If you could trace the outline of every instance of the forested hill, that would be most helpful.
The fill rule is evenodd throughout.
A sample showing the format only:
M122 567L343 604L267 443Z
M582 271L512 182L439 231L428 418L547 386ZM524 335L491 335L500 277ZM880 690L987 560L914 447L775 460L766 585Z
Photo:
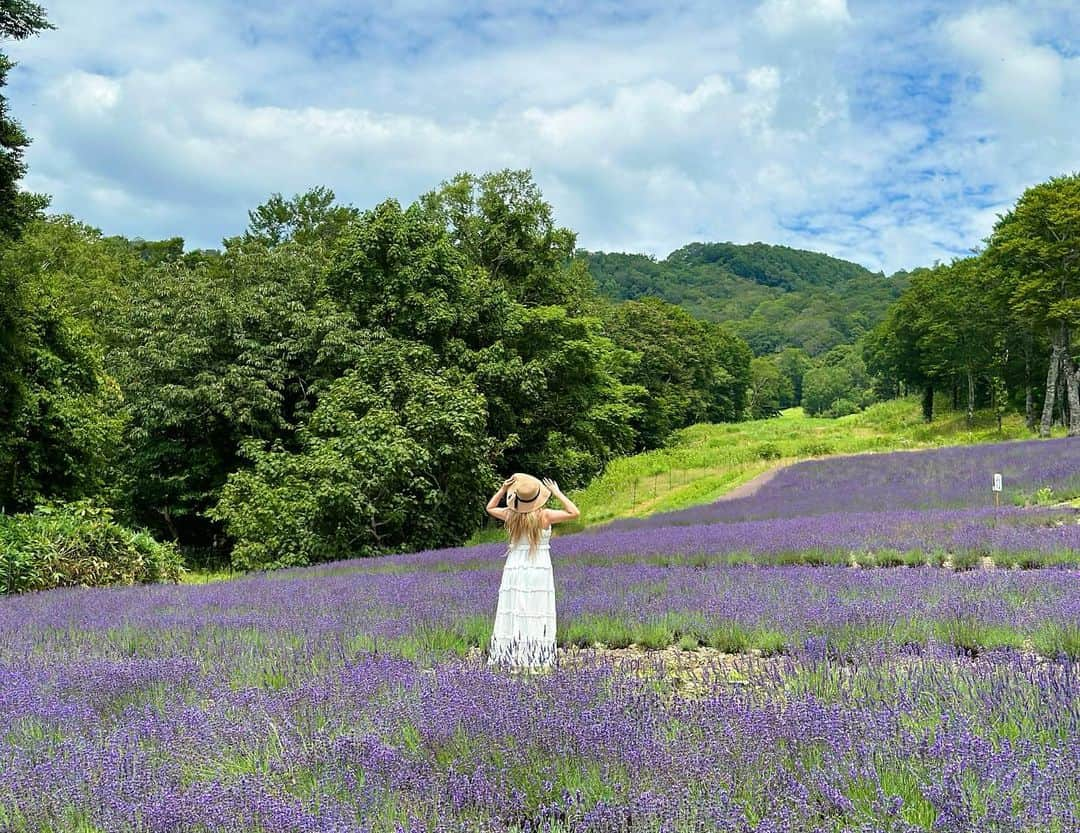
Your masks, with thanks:
M908 283L905 272L894 275L875 274L860 265L819 253L766 244L692 243L673 252L663 261L641 254L582 252L601 293L618 300L655 296L684 307L697 317L724 322L748 341L755 353L761 356L786 346L801 347L812 355L821 354L838 344L851 342L878 323Z

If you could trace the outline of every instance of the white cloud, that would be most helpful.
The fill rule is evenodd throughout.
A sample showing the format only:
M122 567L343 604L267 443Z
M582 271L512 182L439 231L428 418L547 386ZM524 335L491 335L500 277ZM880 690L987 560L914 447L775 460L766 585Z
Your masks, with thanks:
M246 211L274 191L292 193L320 183L331 186L341 199L365 208L390 195L407 202L458 171L531 166L560 221L577 230L584 247L665 253L692 240L768 241L823 250L889 271L964 252L988 233L994 211L1011 202L1025 186L1076 164L1080 67L1053 46L1052 36L1070 23L1047 4L971 10L925 0L897 6L874 0L849 8L844 0L692 1L677 8L644 1L505 10L493 0L423 5L423 14L388 5L360 9L340 0L246 6L182 1L145 15L123 4L58 0L51 11L59 30L11 47L21 65L12 73L12 107L32 137L27 185L54 194L54 206L113 232L154 238L182 234L193 245L213 245L246 224Z
M809 29L829 28L843 25L851 22L846 0L765 0L757 10L757 17L771 34L780 36L796 33L804 33Z

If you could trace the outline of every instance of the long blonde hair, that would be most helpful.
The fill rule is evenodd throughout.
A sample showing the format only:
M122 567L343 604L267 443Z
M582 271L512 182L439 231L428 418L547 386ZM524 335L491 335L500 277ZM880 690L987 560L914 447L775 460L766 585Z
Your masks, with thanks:
M518 541L525 539L529 540L529 557L534 559L536 550L540 542L543 518L543 506L526 513L520 513L512 511L507 512L505 523L511 546Z

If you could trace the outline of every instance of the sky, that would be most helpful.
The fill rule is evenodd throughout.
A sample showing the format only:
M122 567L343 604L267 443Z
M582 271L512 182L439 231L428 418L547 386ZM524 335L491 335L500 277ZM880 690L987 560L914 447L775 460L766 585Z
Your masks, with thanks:
M155 5L107 0L45 0L55 30L3 47L18 63L9 80L10 108L32 138L24 187L51 195L53 208L113 234L150 239L183 236L189 248L214 247L246 227L248 211L276 192L289 196L322 184L342 201L366 210L391 196L406 204L459 172L530 168L560 223L576 231L581 248L654 254L658 258L691 241L767 242L826 252L887 273L962 256L978 246L1027 186L1080 169L1080 4L1069 0L1018 0L1002 3L955 0L622 0L523 2L504 0L325 0L248 2L177 0Z

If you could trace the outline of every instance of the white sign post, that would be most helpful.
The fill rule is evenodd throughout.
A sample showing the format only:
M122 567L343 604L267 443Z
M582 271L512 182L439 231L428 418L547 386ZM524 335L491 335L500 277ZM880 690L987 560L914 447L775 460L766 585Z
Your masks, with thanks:
M995 501L995 509L999 508L1000 499L1000 495L1002 491L1002 474L998 473L993 473L993 490Z

